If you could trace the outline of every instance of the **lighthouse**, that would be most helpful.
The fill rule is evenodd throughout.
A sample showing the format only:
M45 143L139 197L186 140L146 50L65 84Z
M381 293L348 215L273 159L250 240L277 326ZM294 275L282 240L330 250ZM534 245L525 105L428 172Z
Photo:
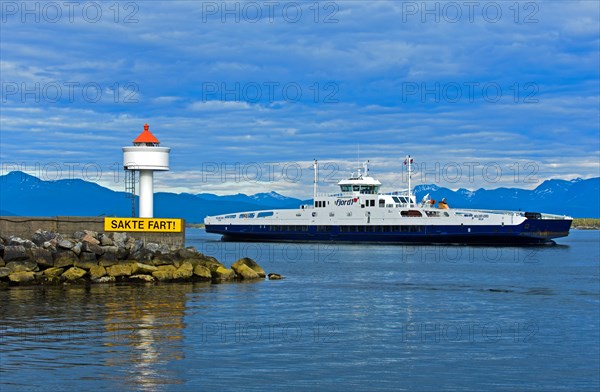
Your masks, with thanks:
M123 147L123 160L125 170L135 171L139 171L139 217L144 218L153 218L153 175L154 171L169 171L169 160L170 148L166 147L159 147L160 143L156 137L149 131L149 125L145 123L143 132L133 141L133 146Z

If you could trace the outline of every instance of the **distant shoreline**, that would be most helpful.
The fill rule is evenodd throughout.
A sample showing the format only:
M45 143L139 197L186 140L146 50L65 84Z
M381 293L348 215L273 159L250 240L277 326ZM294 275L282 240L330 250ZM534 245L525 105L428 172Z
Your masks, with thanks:
M600 218L574 218L573 220L572 227L573 229L584 230L600 230Z

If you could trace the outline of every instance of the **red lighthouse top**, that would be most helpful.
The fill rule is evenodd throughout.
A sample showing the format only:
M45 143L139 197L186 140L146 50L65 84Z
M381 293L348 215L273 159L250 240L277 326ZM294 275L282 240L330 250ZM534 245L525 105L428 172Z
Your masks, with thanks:
M145 123L144 127L144 131L133 141L134 145L145 144L151 146L158 145L159 143L158 139L149 131L149 125Z

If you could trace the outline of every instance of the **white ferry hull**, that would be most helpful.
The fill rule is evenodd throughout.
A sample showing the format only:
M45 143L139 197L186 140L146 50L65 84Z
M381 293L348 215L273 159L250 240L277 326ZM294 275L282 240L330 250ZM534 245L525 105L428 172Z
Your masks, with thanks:
M228 222L224 219L207 218L205 222L207 232L223 235L222 239L226 241L237 241L328 242L420 244L471 244L510 245L549 244L553 243L552 239L567 236L572 222L571 218L545 215L546 219L534 219L497 212L496 220L504 220L498 223L484 222L493 220L489 214L478 214L488 218L474 218L462 209L461 214L467 215L462 222L446 223L437 221L433 218L372 219L368 222L340 225L333 222L316 223L299 219L286 219L236 218L237 222Z

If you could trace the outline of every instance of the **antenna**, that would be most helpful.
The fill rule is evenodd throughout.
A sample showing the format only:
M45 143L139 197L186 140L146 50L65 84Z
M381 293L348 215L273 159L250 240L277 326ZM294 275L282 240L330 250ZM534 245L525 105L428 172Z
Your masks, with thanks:
M317 194L318 173L318 162L315 158L313 165L314 173L314 181L313 188L314 186L313 193L313 199L316 200Z
M412 195L411 184L412 170L411 165L413 160L409 154L405 159L404 163L407 167L408 177L408 190L409 206L413 207L412 206Z

